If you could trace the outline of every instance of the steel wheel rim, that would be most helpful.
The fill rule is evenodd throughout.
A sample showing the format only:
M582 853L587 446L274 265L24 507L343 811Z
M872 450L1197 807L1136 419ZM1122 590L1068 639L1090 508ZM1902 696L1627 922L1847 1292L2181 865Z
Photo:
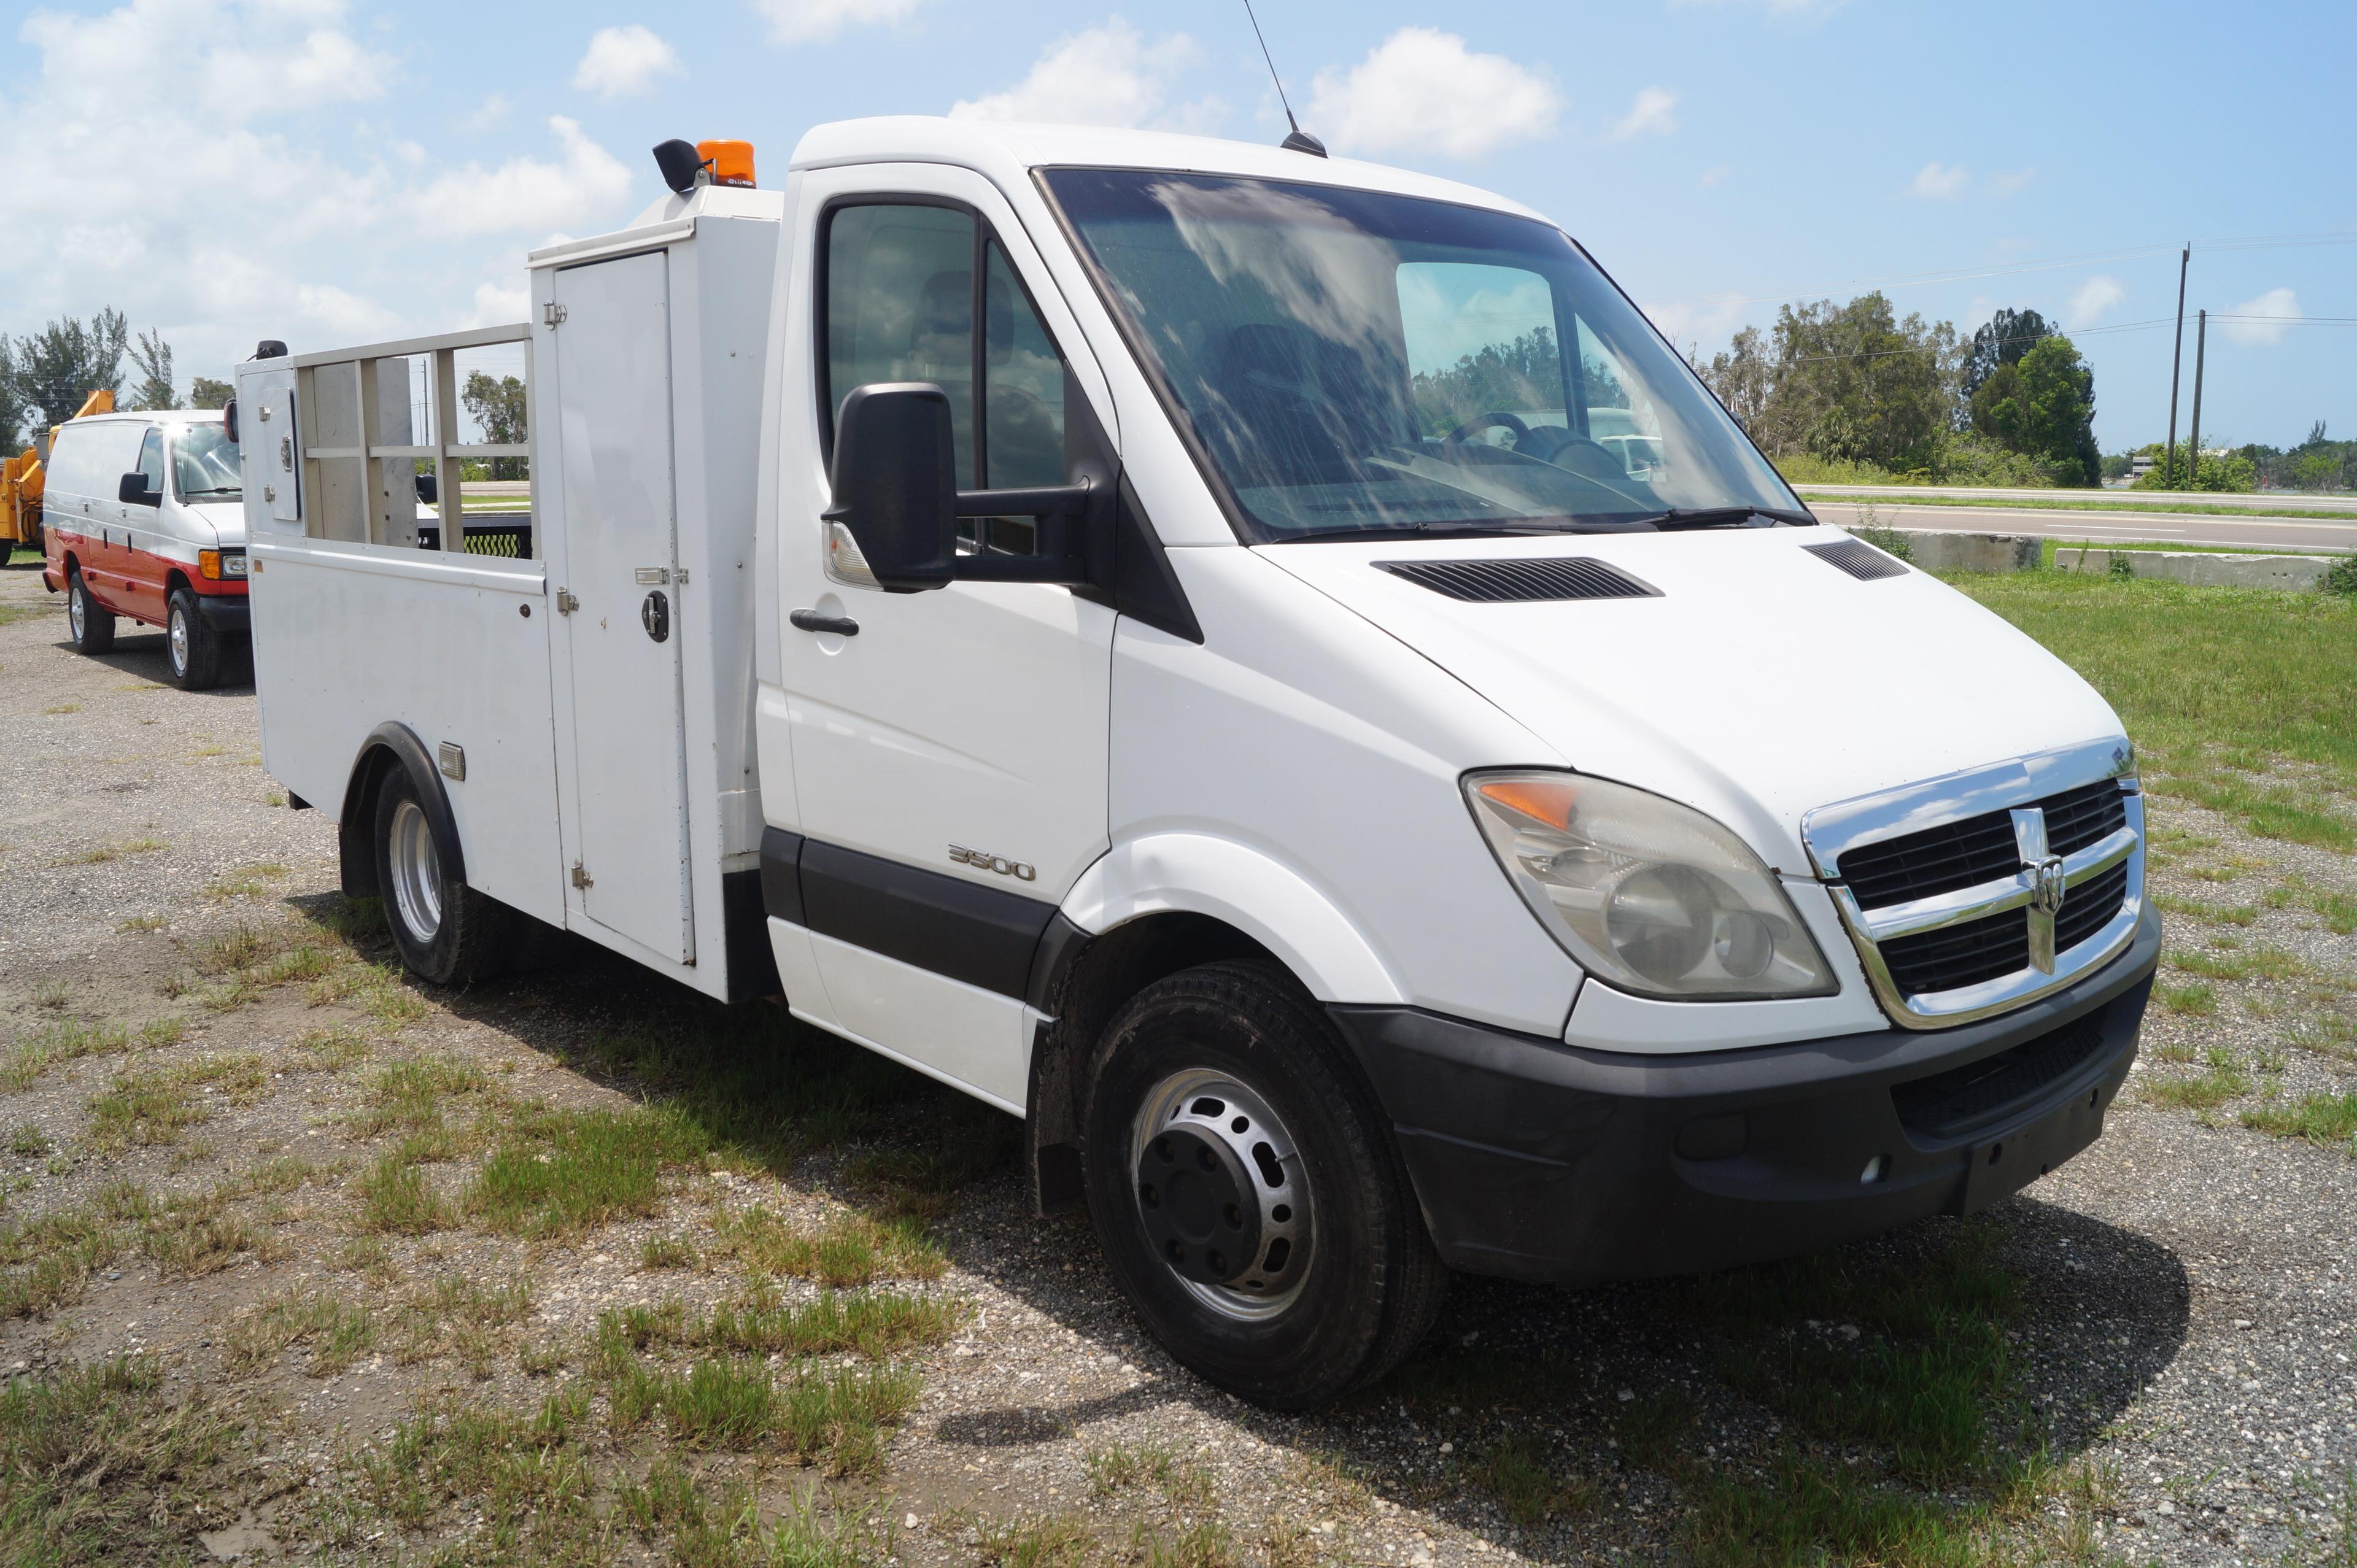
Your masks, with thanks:
M395 808L390 836L389 855L392 890L396 909L405 928L420 943L430 944L437 936L442 917L440 869L431 827L416 802L404 799Z
M87 612L84 589L80 574L75 575L72 584L72 591L68 595L70 623L74 640L79 643L85 639L87 626Z
M167 640L172 668L176 673L185 673L188 666L188 649L189 636L185 611L176 603L167 615Z
M1258 1090L1231 1075L1207 1069L1189 1069L1166 1078L1144 1097L1132 1126L1127 1169L1137 1172L1152 1143L1167 1130L1184 1124L1200 1134L1215 1134L1245 1154L1247 1168L1263 1169L1250 1155L1251 1144L1265 1144L1284 1178L1281 1187L1260 1181L1254 1193L1261 1205L1257 1258L1230 1284L1209 1283L1188 1277L1156 1252L1171 1279L1209 1309L1236 1322L1260 1322L1281 1314L1300 1296L1314 1260L1314 1210L1304 1162L1292 1134ZM1141 1185L1133 1177L1132 1197L1142 1230L1146 1224ZM1274 1242L1286 1242L1280 1266L1266 1267ZM1207 1117L1195 1109L1207 1101L1220 1101L1222 1110ZM1241 1134L1232 1126L1239 1116L1249 1124ZM1272 1215L1288 1210L1281 1221Z

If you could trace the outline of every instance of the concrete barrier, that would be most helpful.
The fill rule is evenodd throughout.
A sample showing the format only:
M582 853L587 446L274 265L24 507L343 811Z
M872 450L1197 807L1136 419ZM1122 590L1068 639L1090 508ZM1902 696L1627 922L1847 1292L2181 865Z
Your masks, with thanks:
M2065 546L2057 548L2054 565L2059 571L2105 574L2121 568L2132 575L2200 585L2314 590L2335 562L2331 557L2101 550Z
M2204 585L2244 586L2301 591L2317 589L2340 557L2329 556L2084 549L2073 544L2058 544L2053 567L2060 571L2109 575L2119 561L2127 575ZM1928 572L2011 573L2040 568L2045 542L2041 537L1903 529L1879 530L1903 541L1910 562Z

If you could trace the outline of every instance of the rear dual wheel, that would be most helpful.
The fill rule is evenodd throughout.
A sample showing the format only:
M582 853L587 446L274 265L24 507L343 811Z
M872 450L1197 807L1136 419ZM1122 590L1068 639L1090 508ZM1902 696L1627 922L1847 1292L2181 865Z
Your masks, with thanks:
M1183 972L1141 992L1110 1025L1092 1061L1085 1103L1084 1161L1092 1217L1115 1278L1149 1328L1178 1359L1217 1384L1269 1407L1316 1407L1384 1375L1415 1347L1437 1315L1446 1278L1380 1110L1315 1003L1270 965L1226 961Z
M406 968L436 984L458 984L488 978L505 967L518 936L518 918L506 907L467 886L450 874L425 807L405 768L394 766L379 788L374 822L378 885L390 933Z

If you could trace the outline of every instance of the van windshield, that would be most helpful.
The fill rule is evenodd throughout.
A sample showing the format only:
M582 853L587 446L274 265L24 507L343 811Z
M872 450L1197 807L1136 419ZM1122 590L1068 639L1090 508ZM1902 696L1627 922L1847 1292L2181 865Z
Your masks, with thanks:
M229 441L223 425L210 423L181 425L174 433L172 446L175 484L179 497L184 501L230 501L242 499L239 448Z
M1813 521L1789 488L1644 318L1559 230L1535 220L1451 203L1306 184L1153 171L1065 168L1042 173L1132 343L1157 376L1241 522L1264 542L1355 534L1619 531Z

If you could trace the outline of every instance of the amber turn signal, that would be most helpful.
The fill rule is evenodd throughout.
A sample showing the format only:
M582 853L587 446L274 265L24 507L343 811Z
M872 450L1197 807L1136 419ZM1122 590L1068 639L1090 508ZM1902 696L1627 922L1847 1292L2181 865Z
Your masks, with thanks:
M207 549L199 551L199 565L200 575L209 580L219 581L221 577L221 553L218 550Z

